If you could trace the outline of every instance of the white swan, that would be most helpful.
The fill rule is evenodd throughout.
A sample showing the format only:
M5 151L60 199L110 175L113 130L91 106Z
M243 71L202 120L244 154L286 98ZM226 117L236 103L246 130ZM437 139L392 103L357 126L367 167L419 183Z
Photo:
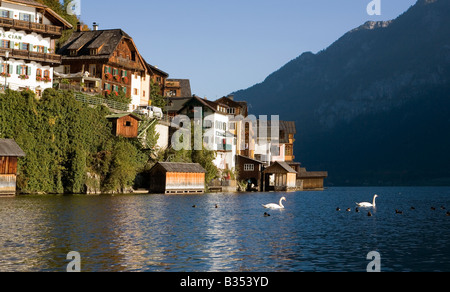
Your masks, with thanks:
M375 208L376 206L376 198L378 198L378 195L375 195L373 199L373 203L372 204L367 202L359 203L355 203L360 207L367 208L371 208L371 207Z
M285 209L285 208L282 203L282 202L287 200L285 199L287 198L283 197L280 200L280 201L278 205L277 204L273 204L261 205L265 208L270 209Z

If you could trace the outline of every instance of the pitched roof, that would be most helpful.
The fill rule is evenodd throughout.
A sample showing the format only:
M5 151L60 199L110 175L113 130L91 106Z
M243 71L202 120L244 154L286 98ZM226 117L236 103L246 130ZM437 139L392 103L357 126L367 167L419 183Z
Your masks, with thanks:
M7 157L22 157L26 156L25 152L20 148L14 140L10 139L0 139L0 156Z
M36 1L32 0L5 0L5 2L8 2L23 5L31 6L44 9L48 14L46 16L50 18L51 18L51 20L60 22L61 25L65 27L70 29L73 28L72 24L71 24L58 14L49 7L46 5Z
M146 62L147 69L153 74L151 75L157 75L157 74L167 77L165 78L169 77L169 74L163 71L157 67L150 64Z
M134 118L139 121L142 121L142 119L138 117L138 116L131 113L124 113L122 114L117 114L106 116L107 119L118 119L122 118L126 116L130 116Z
M190 80L188 79L167 79L167 82L179 82L181 91L181 97L191 97L192 95L190 83ZM167 88L167 83L166 86Z
M280 169L281 171L282 172L293 173L297 173L294 169L289 166L286 162L282 161L277 161L265 170L264 173L280 173Z
M103 59L109 59L116 49L122 39L127 38L131 40L130 36L120 29L115 29L111 30L83 31L75 31L58 52L58 54L63 55L63 58L69 59L74 58ZM91 55L90 49L99 49L97 55ZM77 56L71 56L71 50L77 50Z
M196 163L178 163L162 162L158 162L154 167L160 166L167 172L189 173L206 173L206 171L200 164Z
M179 112L184 108L186 107L186 105L192 101L196 101L202 105L212 110L213 112L223 114L228 114L225 112L220 112L218 108L220 106L224 108L228 108L228 106L220 103L203 99L194 95L193 97L184 104L183 108L180 109Z
M169 97L168 99L167 97L168 105L166 106L166 110L170 113L176 113L183 108L184 104L192 98L193 97Z

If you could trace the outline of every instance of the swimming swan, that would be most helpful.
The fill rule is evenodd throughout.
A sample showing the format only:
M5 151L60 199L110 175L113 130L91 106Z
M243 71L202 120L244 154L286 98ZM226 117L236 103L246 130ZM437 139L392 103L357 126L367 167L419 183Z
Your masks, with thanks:
M286 198L284 197L283 196L280 200L279 205L275 204L273 204L261 205L265 208L270 209L285 209L285 208L282 203L282 201L286 201Z
M373 199L373 204L366 202L360 203L356 203L359 207L368 208L374 207L375 209L376 205L376 198L378 198L378 195L375 195Z

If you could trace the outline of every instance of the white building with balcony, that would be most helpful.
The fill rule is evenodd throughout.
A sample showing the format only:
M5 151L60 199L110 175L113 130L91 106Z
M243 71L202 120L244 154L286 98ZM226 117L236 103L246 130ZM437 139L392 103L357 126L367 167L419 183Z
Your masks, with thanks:
M61 56L55 54L55 41L60 38L64 29L72 28L72 25L47 6L32 0L5 0L0 2L0 82L2 90L6 87L13 90L19 90L30 89L40 96L45 89L52 87L53 79L53 68L61 64Z

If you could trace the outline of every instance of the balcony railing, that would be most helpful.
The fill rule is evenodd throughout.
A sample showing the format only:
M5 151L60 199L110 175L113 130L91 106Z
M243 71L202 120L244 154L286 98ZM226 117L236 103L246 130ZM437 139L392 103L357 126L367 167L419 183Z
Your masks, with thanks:
M18 30L22 30L30 32L34 32L50 36L56 36L58 37L62 35L62 27L31 22L27 21L17 20L16 19L0 17L0 27L13 29Z
M26 61L33 61L42 63L53 64L60 64L62 63L62 59L61 55L47 53L33 52L22 50L10 49L0 48L0 57L5 57L6 55L6 51L9 51L9 58L20 59L22 59Z

